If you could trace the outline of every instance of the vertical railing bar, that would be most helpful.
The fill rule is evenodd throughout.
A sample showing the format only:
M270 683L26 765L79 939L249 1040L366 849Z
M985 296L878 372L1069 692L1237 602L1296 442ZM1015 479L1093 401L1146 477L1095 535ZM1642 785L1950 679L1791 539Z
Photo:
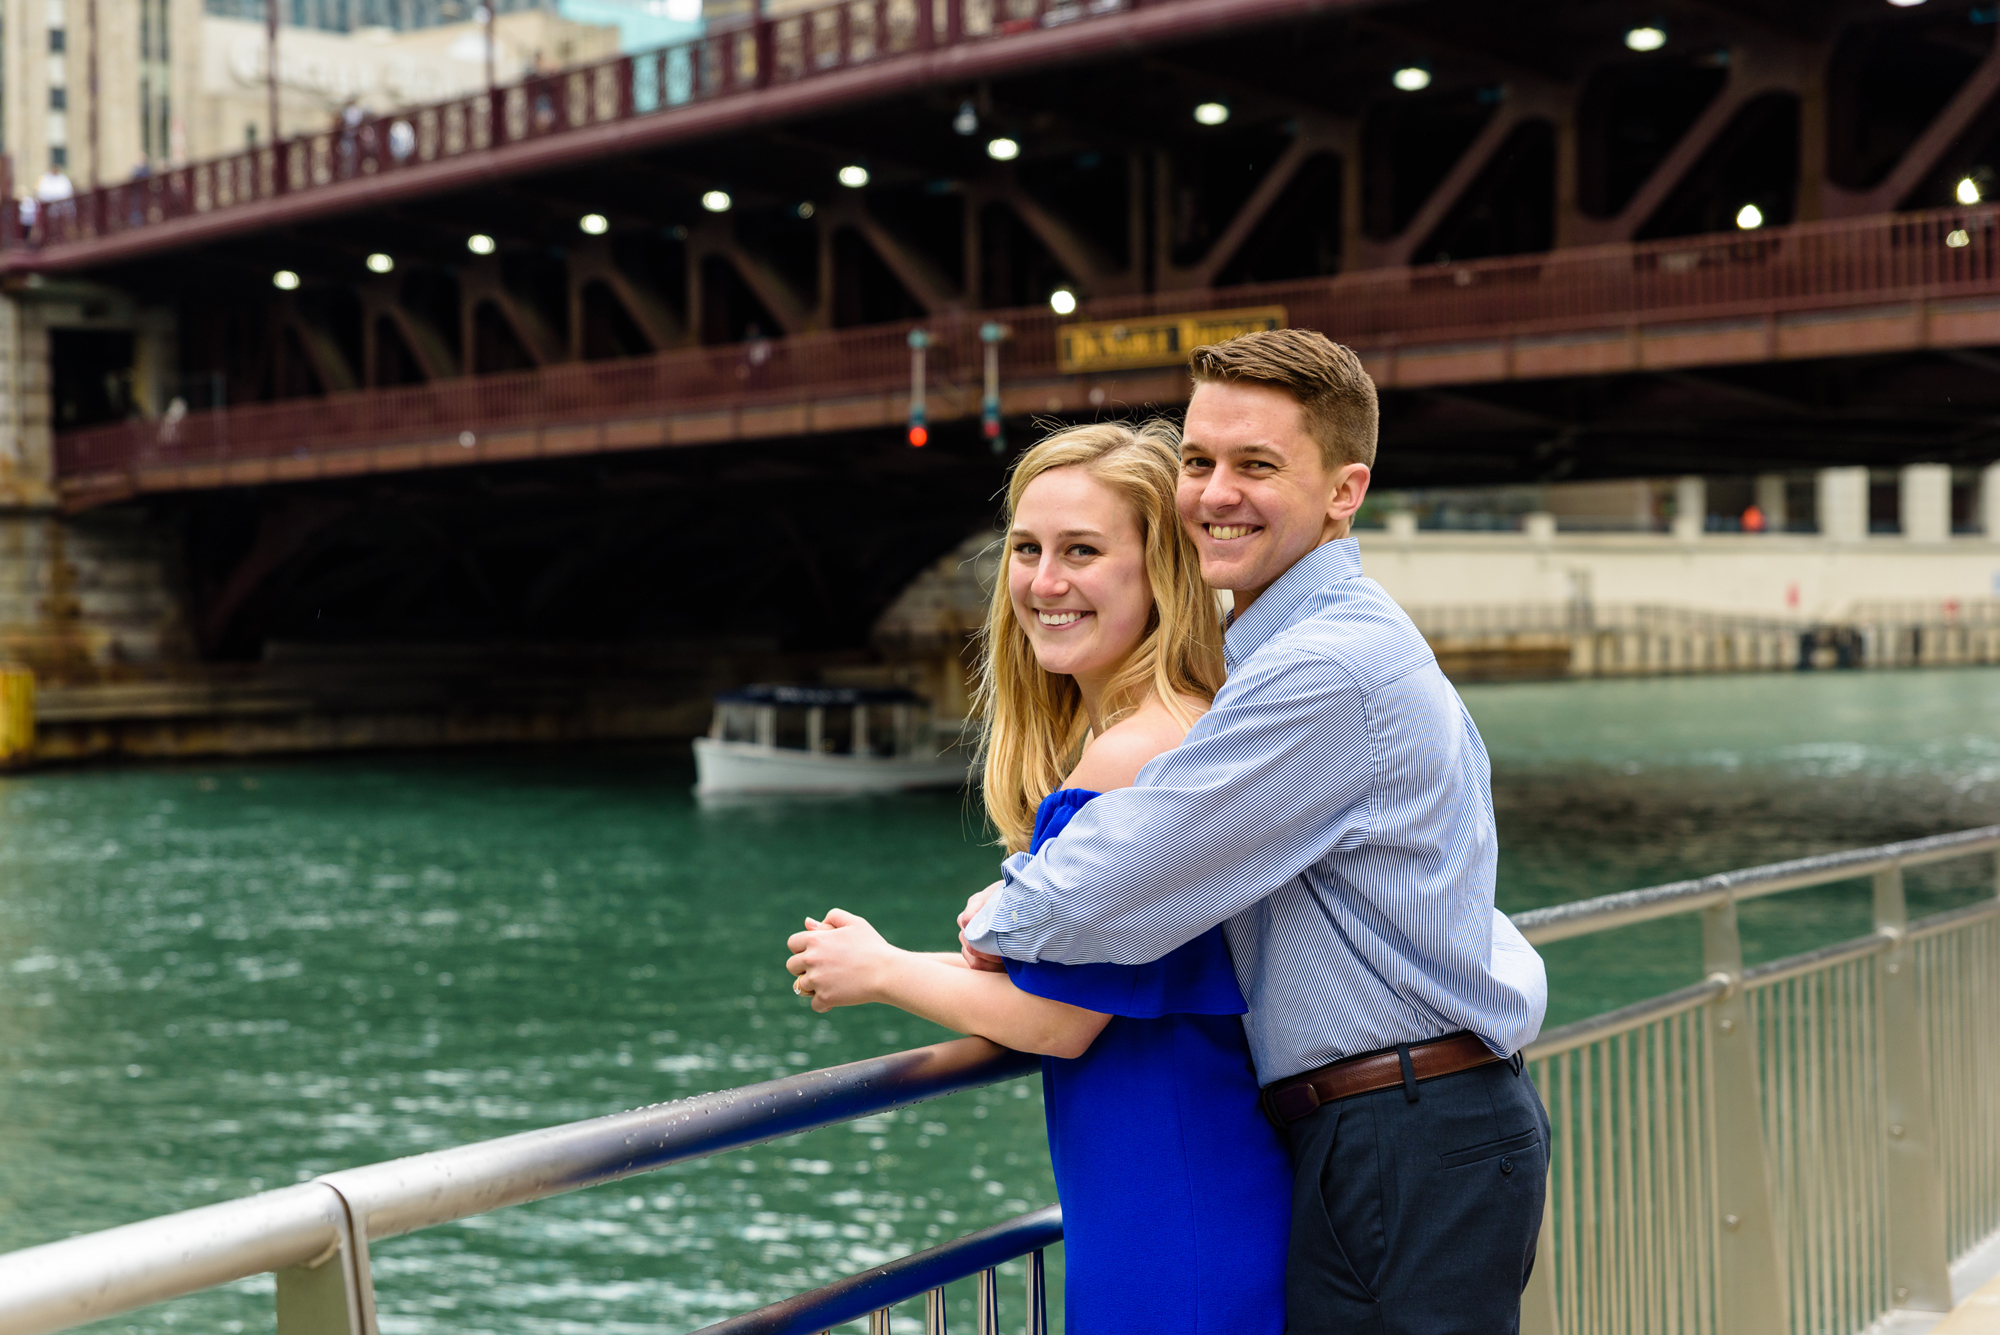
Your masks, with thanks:
M948 1335L948 1315L945 1289L941 1286L927 1292L925 1296L925 1335Z
M1580 1224L1583 1291L1579 1308L1580 1329L1594 1331L1603 1330L1605 1314L1600 1306L1599 1268L1601 1264L1600 1210L1598 1197L1593 1109L1596 1105L1596 1071L1601 1042L1581 1049L1579 1061L1579 1096L1577 1118L1579 1137L1580 1194L1583 1204L1583 1215Z
M1044 1250L1037 1249L1027 1258L1026 1279L1026 1292L1027 1308L1025 1320L1026 1335L1048 1335Z
M975 1335L999 1335L998 1319L997 1270L989 1266L977 1275L975 1302Z
M1637 1062L1632 1068L1634 1121L1628 1128L1636 1163L1634 1178L1635 1250L1635 1308L1639 1335L1652 1335L1659 1305L1657 1301L1658 1258L1653 1247L1656 1215L1653 1190L1651 1145L1652 1123L1649 1049L1656 1026L1647 1026L1636 1033Z
M1636 1207L1638 1193L1634 1173L1632 1091L1632 1035L1628 1033L1618 1039L1619 1071L1617 1119L1619 1123L1619 1163L1624 1195ZM1640 1309L1639 1284L1639 1255L1636 1239L1640 1215L1636 1208L1620 1211L1621 1294L1622 1316L1620 1324L1626 1330L1634 1329Z

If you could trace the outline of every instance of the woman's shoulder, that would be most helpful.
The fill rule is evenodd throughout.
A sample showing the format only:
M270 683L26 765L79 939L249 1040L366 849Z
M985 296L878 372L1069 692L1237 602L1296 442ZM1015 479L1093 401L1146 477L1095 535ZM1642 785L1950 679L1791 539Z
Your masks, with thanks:
M1090 741L1064 786L1103 792L1132 785L1140 769L1153 758L1178 746L1184 739L1188 728L1155 697ZM1207 709L1207 701L1188 700L1188 711L1197 717Z

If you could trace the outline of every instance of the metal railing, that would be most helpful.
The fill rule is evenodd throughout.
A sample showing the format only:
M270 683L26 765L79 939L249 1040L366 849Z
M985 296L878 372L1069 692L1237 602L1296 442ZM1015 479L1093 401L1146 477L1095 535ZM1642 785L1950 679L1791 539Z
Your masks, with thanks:
M2000 213L1977 207L1895 215L1696 237L1243 287L1090 300L1083 314L1092 320L1122 320L1235 306L1282 305L1287 320L1368 352L1471 340L1631 328L1648 323L1760 316L2000 293ZM189 413L177 422L126 422L63 433L56 443L56 474L68 480L144 469L345 453L418 441L442 447L451 460L480 458L489 434L583 423L625 422L664 413L756 416L759 409L870 395L888 396L899 412L909 386L911 322L717 346ZM982 324L998 318L1010 332L1001 363L1008 383L1046 381L1063 375L1057 346L1064 321L1045 306L997 312L945 312L928 318L927 368L934 386L980 383ZM977 395L970 390L933 396L933 418L977 413ZM392 467L420 468L437 461L406 449ZM795 414L766 414L790 433L803 429Z
M963 1039L671 1103L328 1174L307 1183L0 1255L0 1335L39 1335L258 1274L276 1272L280 1335L346 1330L351 1335L374 1335L376 1328L368 1248L374 1241L895 1108L1039 1070L1039 1060L977 1039ZM1046 1245L1046 1229L1020 1235L1037 1247Z
M1903 894L1907 868L2000 852L1998 826L1779 863L1535 910L1514 918L1530 942L1545 944L1681 914L1700 914L1706 978L1676 991L1544 1033L1523 1055L1552 1115L1550 1195L1521 1327L1531 1335L1852 1335L1894 1309L1945 1310L1953 1301L1951 1264L2000 1229L2000 870L1992 897L1911 923ZM1033 1072L1036 1059L964 1039L735 1090L327 1175L307 1183L0 1256L0 1335L40 1335L267 1271L276 1271L279 1335L375 1332L370 1241ZM1061 1239L1060 1209L1053 1206L708 1328L702 1335L810 1335L867 1315L872 1335L887 1335L891 1305L924 1296L927 1333L943 1335L943 1285L977 1275L979 1335L998 1331L996 1265L1025 1254L1028 1335L1046 1330L1042 1250ZM1751 898L1870 877L1876 930L1865 937L1745 969L1736 906Z
M397 112L80 193L74 199L43 204L32 229L26 232L12 210L0 210L0 250L65 244L133 232L171 221L267 201L348 181L377 180L426 165L862 68L888 59L1124 12L1138 0L839 0L816 8L719 29L691 41L529 78L520 83Z
M1863 1331L1893 1310L1945 1311L1953 1304L1951 1265L2000 1226L2000 873L1991 899L1911 923L1902 878L1908 867L2000 851L2000 825L1960 833L1749 869L1516 915L1525 936L1541 944L1683 913L1700 914L1706 980L1673 993L1545 1033L1524 1055L1552 1115L1553 1153L1541 1257L1524 1303L1523 1329L1537 1335L1673 1333L1840 1335ZM1737 929L1737 905L1748 898L1871 877L1876 930L1867 936L1746 970Z
M1975 599L1961 616L1945 610L1958 604L1863 604L1836 621L1813 621L1647 605L1612 605L1578 602L1408 607L1408 615L1441 655L1515 650L1568 656L1563 673L1584 676L2000 664L2000 618Z

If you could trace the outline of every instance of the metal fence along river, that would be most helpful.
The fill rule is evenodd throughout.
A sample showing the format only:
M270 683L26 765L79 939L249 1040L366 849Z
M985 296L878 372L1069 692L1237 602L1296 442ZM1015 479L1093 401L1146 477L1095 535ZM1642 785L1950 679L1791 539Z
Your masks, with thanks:
M1903 893L1906 868L2000 852L2000 825L1968 831L1725 873L1515 915L1528 939L1544 944L1680 914L1700 914L1706 978L1682 989L1545 1033L1525 1056L1552 1114L1550 1190L1538 1263L1523 1305L1523 1329L1537 1335L1859 1333L1894 1309L1945 1311L1954 1300L1952 1266L2000 1234L2000 867L1993 898L1911 922ZM0 1335L39 1335L266 1271L276 1271L280 1335L375 1331L370 1242L1032 1072L1036 1060L969 1038L667 1104L335 1173L307 1183L0 1256ZM892 1304L926 1296L926 1330L944 1330L943 1284L978 1275L977 1329L989 1335L1003 1320L994 1267L1030 1255L1023 1313L1029 1335L1047 1329L1040 1252L1060 1239L1060 1211L1053 1206L708 1328L713 1332L807 1335L867 1315L871 1332L887 1332ZM1862 878L1872 882L1873 933L1746 970L1736 920L1741 900Z

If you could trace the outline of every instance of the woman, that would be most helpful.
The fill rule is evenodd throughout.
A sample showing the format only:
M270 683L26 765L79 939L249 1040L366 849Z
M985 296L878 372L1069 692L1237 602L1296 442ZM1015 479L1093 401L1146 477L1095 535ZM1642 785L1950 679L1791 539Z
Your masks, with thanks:
M1043 1056L1048 1133L1066 1232L1066 1330L1081 1335L1280 1335L1291 1191L1289 1162L1275 1132L1264 1120L1240 1016L1246 1010L1219 927L1148 966L1009 964L1006 975L968 969L958 955L912 954L889 945L866 921L837 909L792 938L794 985L819 1010L879 1000L957 1030ZM1221 630L1214 596L1200 581L1196 556L1174 510L1179 461L1171 426L1103 424L1061 432L1027 451L1014 470L1008 494L1008 556L988 613L981 676L986 808L1009 852L1041 849L1091 797L1131 784L1146 761L1178 745L1222 683Z

